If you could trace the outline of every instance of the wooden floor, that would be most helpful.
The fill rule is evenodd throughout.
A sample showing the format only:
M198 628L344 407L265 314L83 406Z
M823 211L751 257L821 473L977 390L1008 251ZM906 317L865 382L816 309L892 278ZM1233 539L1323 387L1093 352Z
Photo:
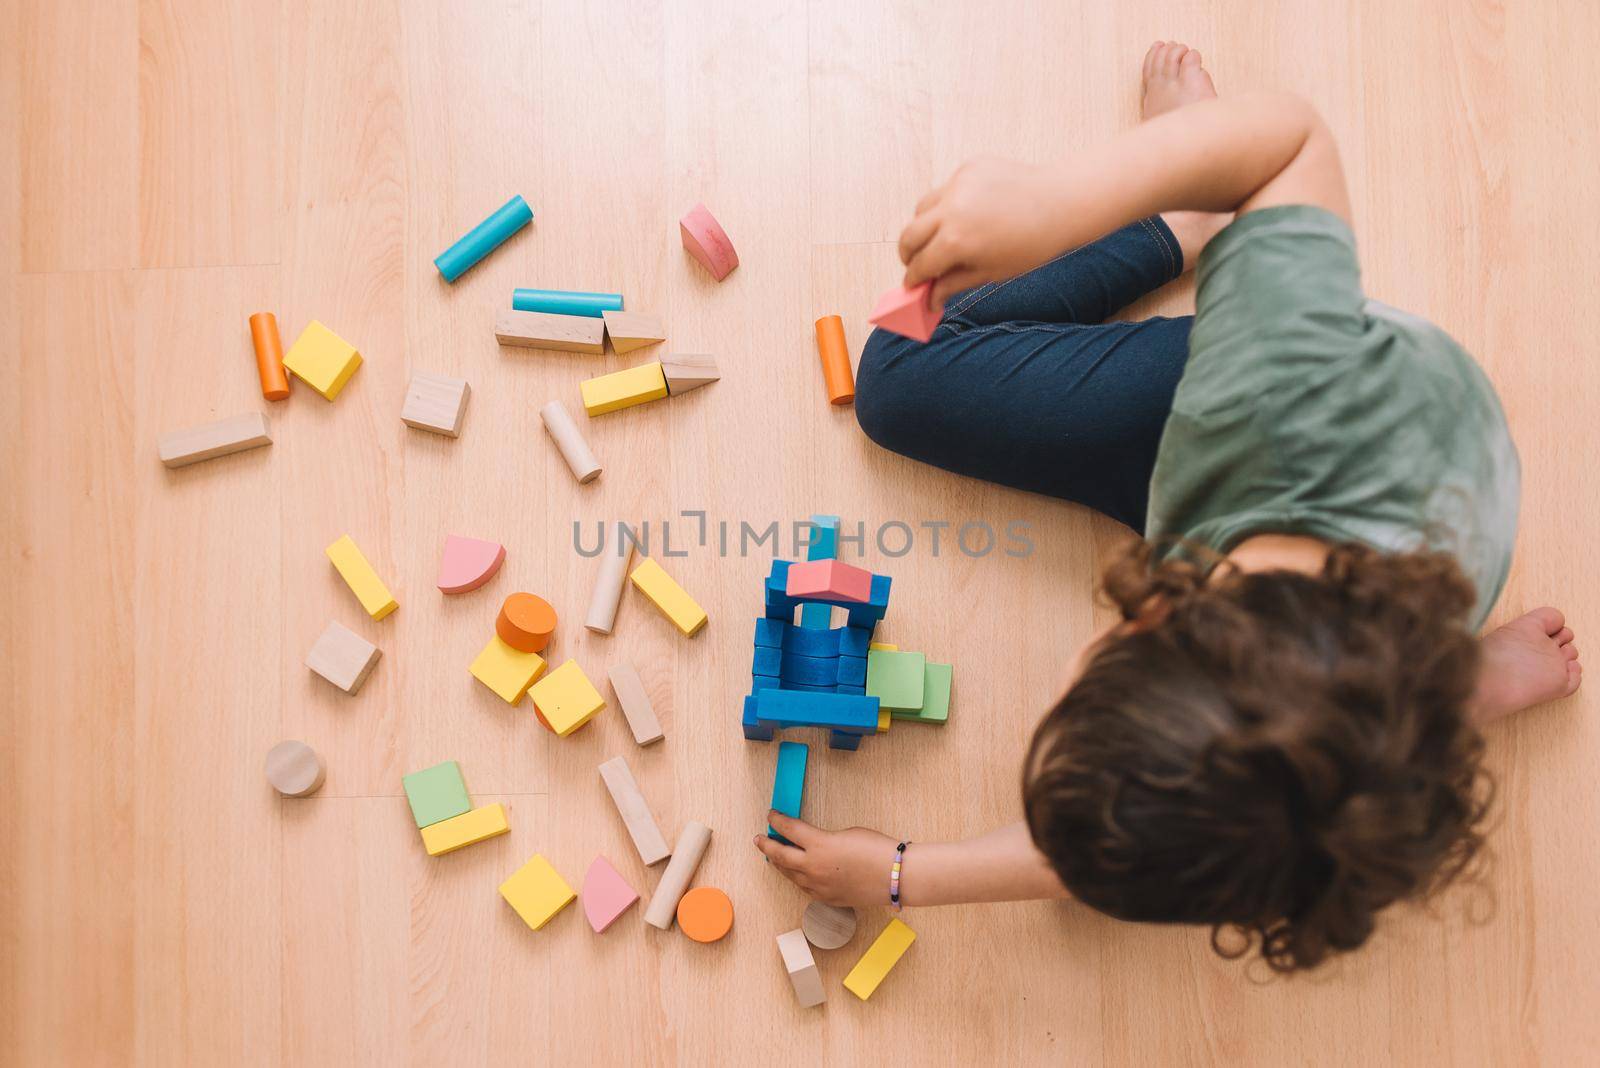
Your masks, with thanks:
M970 154L1057 157L1134 121L1140 54L1158 36L1199 46L1223 91L1287 86L1319 103L1344 145L1370 292L1440 322L1479 356L1500 388L1522 453L1526 485L1518 560L1496 618L1553 601L1590 637L1600 608L1596 251L1600 246L1600 14L1589 4L1250 2L721 3L5 0L0 64L0 270L4 503L0 1049L15 1064L785 1063L1573 1064L1599 1045L1600 725L1591 693L1517 719L1490 738L1500 795L1484 883L1389 917L1368 949L1313 976L1284 982L1213 957L1204 931L1120 925L1071 903L912 912L918 943L870 1003L844 992L840 979L886 916L871 911L850 947L819 956L828 1004L796 1009L772 939L796 924L804 900L751 849L770 791L774 748L744 743L735 726L770 544L739 558L738 529L824 512L920 529L915 551L893 560L869 543L862 562L895 576L888 637L955 662L956 700L948 728L900 726L851 755L815 747L807 815L925 840L975 833L1018 817L1019 753L1095 619L1093 577L1120 532L1081 509L948 477L875 450L822 395L811 320L838 311L858 348L870 299L897 278L892 243L917 197ZM553 396L576 408L578 379L637 360L500 350L489 323L517 285L614 290L667 317L670 351L715 352L726 377L708 389L587 424L606 474L579 488L539 429L536 407ZM732 937L707 947L628 919L596 938L575 909L534 934L497 897L496 883L536 851L575 881L598 850L647 893L658 875L638 865L594 768L625 754L670 836L689 818L716 830L699 881L725 887L739 911ZM540 591L564 616L554 648L598 678L618 658L636 661L663 711L666 743L639 751L614 708L562 741L466 675L504 593ZM697 547L668 566L710 611L709 629L685 641L632 592L609 639L579 627L595 568L571 549L573 521L664 519L697 508L734 533L730 558ZM161 431L260 407L245 317L271 308L290 337L315 316L358 344L368 362L332 405L303 388L273 407L273 447L176 472L156 462ZM477 800L508 805L512 834L440 860L425 857L399 788L402 773L453 757ZM536 224L451 288L431 257L515 191L536 207ZM474 390L460 441L408 431L397 412L415 370L464 375ZM302 659L330 618L377 641L383 662L354 699L311 676ZM508 564L484 591L444 599L431 582L447 531L503 540ZM743 266L719 286L684 257L674 220L702 198L734 236ZM311 800L278 801L260 773L265 750L285 736L308 740L328 757L327 786ZM926 522L1030 523L1032 557L933 555ZM400 611L369 622L321 553L349 532L396 589ZM1183 288L1151 306L1182 311Z

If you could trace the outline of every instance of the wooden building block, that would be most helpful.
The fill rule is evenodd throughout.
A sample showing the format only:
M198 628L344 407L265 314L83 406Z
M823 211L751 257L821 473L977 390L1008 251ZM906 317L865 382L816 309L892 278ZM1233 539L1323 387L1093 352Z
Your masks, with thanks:
M541 410L541 418L547 432L556 444L560 453L578 482L585 485L601 475L602 467L577 425L563 404L556 399L546 404Z
M263 398L275 401L285 399L290 395L289 383L283 367L283 349L275 315L270 312L259 312L250 316L248 320Z
M779 743L770 808L796 819L800 818L803 807L805 779L809 750L806 744L787 741ZM787 845L793 845L769 825L767 836Z
M422 828L420 833L429 856L438 856L508 832L509 825L503 805L498 803L478 808Z
M894 710L893 719L940 725L947 723L953 678L953 666L928 662L925 668L922 706L914 710Z
M373 620L381 620L396 609L398 603L349 535L344 535L326 548L325 553Z
M644 747L662 739L663 735L659 722L638 673L630 663L623 662L613 665L607 670L611 685L637 744Z
M557 616L553 607L544 599L527 592L515 592L506 597L496 618L496 632L502 640L516 650L529 653L541 652L547 645L557 624Z
M841 948L854 936L857 926L857 914L853 908L832 906L820 901L811 901L803 912L802 927L805 937L812 945L825 950Z
M285 740L274 746L266 756L265 773L269 782L279 794L289 797L305 797L315 793L325 782L326 766L319 754L305 743L295 740Z
M607 334L616 353L621 354L664 341L665 333L661 317L648 313L605 310L602 315Z
M892 714L890 710L885 708L880 708L876 732L881 734L887 732L892 724Z
M892 919L844 979L843 985L862 1000L868 999L915 940L915 932L898 919Z
M673 850L671 862L662 874L645 914L645 921L661 930L667 930L672 926L678 905L688 888L709 844L711 833L710 828L700 822L691 820L686 823Z
M259 412L251 412L210 423L167 433L158 438L158 456L167 468L175 468L271 444L270 426L266 416Z
M852 402L855 395L855 387L842 319L837 315L829 315L816 320L815 325L817 344L825 381L825 387L830 403L834 405L844 405Z
M495 312L495 333L500 344L506 346L564 351L599 355L604 352L604 321L594 317L523 311L501 308Z
M374 645L336 621L330 621L307 655L305 662L308 668L348 694L355 695L375 667L382 652Z
M631 573L631 582L686 636L694 636L706 623L708 617L704 611L660 566L653 558L646 557Z
M923 653L877 650L869 650L867 660L866 695L879 698L882 707L892 710L916 710L923 706L926 671L926 659Z
M516 311L554 314L601 319L606 310L622 311L624 303L623 294L615 293L529 288L516 288L513 293L512 306Z
M304 381L329 401L334 400L362 363L362 357L354 347L320 322L312 319L283 359L283 367Z
M663 358L661 364L669 395L677 396L719 380L720 374L713 357L709 355L676 354Z
M777 942L786 972L794 990L797 1000L801 1007L812 1007L822 1003L825 997L819 972L805 935L800 928L777 936Z
M585 875L580 896L586 918L596 934L602 933L623 913L639 900L639 895L616 870L605 856L597 855Z
M789 597L827 599L831 600L864 603L871 598L872 572L834 559L794 562L788 569L786 591Z
M505 559L506 552L504 546L495 542L447 534L436 585L444 594L460 594L480 588L496 574Z
M470 390L468 383L464 379L418 372L412 377L401 413L402 421L408 426L454 438L459 437Z
M888 643L876 642L871 642L868 646L869 651L875 650L888 651L899 651L898 645Z
M472 675L508 703L514 706L519 703L523 695L545 669L546 663L538 654L518 651L507 644L495 634L468 668Z
M514 195L508 202L460 238L433 261L446 282L453 282L510 237L533 220L533 212L521 195Z
M574 659L569 659L533 685L528 693L545 725L559 736L565 737L584 725L606 706L604 700Z
M660 362L652 362L580 382L580 391L587 414L592 417L665 397L669 392Z
M529 927L537 931L575 899L576 894L543 855L536 855L499 885L499 892Z
M738 257L730 238L703 203L696 203L680 220L680 237L684 248L720 283L739 264Z
M858 734L875 733L881 704L877 697L801 691L790 689L763 689L756 696L755 710L758 723L782 729L794 727L815 727Z
M701 886L688 890L679 901L676 911L678 926L688 938L698 942L707 943L718 941L730 931L734 920L734 911L731 901L725 892L715 887Z
M586 628L593 632L609 635L612 631L634 549L633 542L622 537L619 524L612 529L617 542L602 551L600 566L585 622Z
M670 855L666 842L625 760L621 757L615 757L599 765L600 775L626 827L643 863L648 866L656 864Z
M881 295L869 319L871 323L885 330L925 343L930 339L942 316L943 307L933 308L928 305L932 282L924 282L910 290L898 285Z
M472 810L465 782L457 762L452 760L403 776L402 784L417 826L422 829L463 814Z

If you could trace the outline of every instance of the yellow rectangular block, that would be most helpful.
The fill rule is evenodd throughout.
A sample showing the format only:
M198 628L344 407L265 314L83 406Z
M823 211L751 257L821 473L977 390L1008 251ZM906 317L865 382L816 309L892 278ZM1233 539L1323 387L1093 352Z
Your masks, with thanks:
M606 706L604 700L574 659L569 659L530 688L529 696L551 730L559 736L566 736L585 724Z
M330 401L335 398L362 363L362 357L354 347L320 322L312 319L283 358L283 368L293 373Z
M891 710L880 708L877 724L877 733L884 733L888 731L892 722Z
M478 808L420 829L422 838L429 856L438 856L510 831L503 804L496 804Z
M899 647L895 644L872 642L869 645L869 650L894 651L899 651Z
M542 855L536 855L499 886L499 892L531 929L538 930L575 899L575 892Z
M915 932L898 919L893 918L844 979L842 984L860 999L867 1000L915 940Z
M381 620L396 609L398 603L348 534L326 548L325 553L373 620Z
M580 382L580 388L585 409L591 417L668 396L667 385L661 363L657 361Z
M646 557L630 576L633 585L657 606L680 630L686 636L693 636L707 623L707 615L679 584L668 575L653 558Z
M545 668L545 662L538 654L518 651L494 634L469 667L470 673L509 704L516 705Z

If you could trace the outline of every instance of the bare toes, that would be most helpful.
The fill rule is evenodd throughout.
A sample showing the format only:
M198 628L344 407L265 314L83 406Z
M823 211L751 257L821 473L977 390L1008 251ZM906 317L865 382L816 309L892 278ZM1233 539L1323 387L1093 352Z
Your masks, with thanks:
M1580 687L1582 678L1582 666L1574 660L1568 664L1568 680L1565 695L1570 696Z
M1152 74L1156 58L1163 46L1163 42L1157 41L1150 46L1143 58L1141 76L1144 81L1148 81Z
M1170 77L1176 77L1182 58L1188 51L1187 46L1175 41L1164 56L1165 73Z
M1568 661L1575 661L1579 659L1580 654L1578 649L1575 644L1570 643L1560 647L1563 654Z
M1528 615L1538 620L1545 633L1549 635L1556 635L1565 625L1564 615L1557 609L1551 606L1542 606L1529 612Z
M1566 645L1572 642L1575 636L1574 633L1570 627L1564 627L1552 636L1557 645Z
M1182 58L1180 62L1180 66L1186 68L1191 68L1200 66L1202 61L1201 53L1197 50L1191 48Z

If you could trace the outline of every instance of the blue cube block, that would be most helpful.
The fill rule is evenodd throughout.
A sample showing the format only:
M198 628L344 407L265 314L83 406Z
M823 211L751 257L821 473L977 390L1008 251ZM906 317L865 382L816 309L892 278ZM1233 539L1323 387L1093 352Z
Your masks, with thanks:
M768 725L762 725L757 718L757 696L753 694L744 699L741 725L746 740L772 741L774 733L772 726Z
M756 620L754 643L756 647L781 648L785 645L785 633L789 628L783 621L769 618L761 618Z
M859 749L862 735L835 730L830 732L828 744L831 749L855 751Z
M752 670L754 674L778 677L782 676L782 665L784 657L781 649L757 646L754 651Z
M782 684L778 677L752 673L752 694L761 689L768 688L780 688Z
M772 809L794 818L800 818L802 812L805 780L809 749L805 744L787 741L779 743L771 804ZM768 836L786 844L792 844L768 826Z
M865 657L841 656L837 660L837 670L835 678L835 683L843 685L865 685L867 661Z
M807 548L807 559L811 561L836 559L840 520L839 516L821 515L812 515L809 522L817 529L811 531L811 541Z

